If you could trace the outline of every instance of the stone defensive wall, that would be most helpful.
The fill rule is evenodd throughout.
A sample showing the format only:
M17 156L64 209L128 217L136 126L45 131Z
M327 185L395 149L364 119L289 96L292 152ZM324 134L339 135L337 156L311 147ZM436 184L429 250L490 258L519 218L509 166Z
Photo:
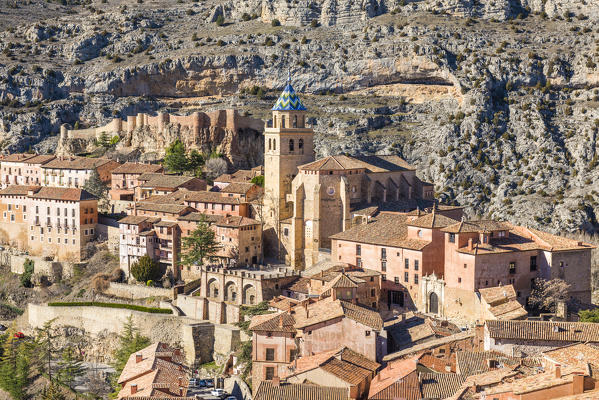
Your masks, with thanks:
M182 347L188 363L198 362L202 363L212 361L214 353L228 355L239 347L242 338L239 328L232 326L214 324L189 318L166 314L156 314L125 309L97 307L91 306L55 306L41 305L29 303L27 309L28 321L31 329L41 328L45 322L54 319L54 325L72 326L84 330L92 337L107 333L120 334L127 319L131 316L135 326L139 328L142 335L149 337L152 342L161 341Z
M60 135L62 140L69 139L84 139L89 140L100 137L104 133L113 136L117 134L130 133L139 128L147 127L153 130L162 131L167 125L172 124L178 125L191 131L195 134L199 134L201 129L212 127L220 127L228 130L235 131L239 129L249 128L261 132L263 129L263 121L256 119L242 116L235 109L229 109L209 112L195 112L189 115L185 116L161 112L154 116L146 113L139 113L135 116L127 116L126 120L119 118L115 118L106 125L94 128L80 129L68 129L66 124L61 125Z

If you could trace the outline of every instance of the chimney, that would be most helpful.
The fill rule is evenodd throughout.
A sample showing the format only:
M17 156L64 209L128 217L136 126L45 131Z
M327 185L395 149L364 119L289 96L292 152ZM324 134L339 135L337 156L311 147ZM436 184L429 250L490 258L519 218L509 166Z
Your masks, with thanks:
M279 328L283 328L283 315L281 314L279 318Z
M468 250L470 250L470 252L473 248L473 240L474 239L470 238L468 240Z
M582 394L584 391L584 375L581 373L575 373L573 377L572 392L572 394L576 395L577 394Z
M583 242L582 241L578 241L577 244L577 246L580 246L578 247L583 246Z
M556 364L555 367L555 378L561 378L561 368L560 364Z
M306 300L303 304L306 316L307 319L309 315L308 307L308 304Z
M130 389L131 387L131 395L133 395L137 393L137 384L131 384Z
M136 363L137 363L141 362L143 358L141 353L137 353L136 356Z
M280 377L276 376L275 375L272 379L272 385L276 387L279 387L280 385Z

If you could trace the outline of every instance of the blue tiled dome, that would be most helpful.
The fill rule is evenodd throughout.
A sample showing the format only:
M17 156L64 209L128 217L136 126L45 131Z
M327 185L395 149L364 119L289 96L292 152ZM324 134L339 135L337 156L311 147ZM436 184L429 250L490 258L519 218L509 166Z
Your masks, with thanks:
M288 79L288 82L286 86L275 104L272 109L274 111L286 111L293 110L297 111L306 110L306 109L301 102L298 96L295 92Z

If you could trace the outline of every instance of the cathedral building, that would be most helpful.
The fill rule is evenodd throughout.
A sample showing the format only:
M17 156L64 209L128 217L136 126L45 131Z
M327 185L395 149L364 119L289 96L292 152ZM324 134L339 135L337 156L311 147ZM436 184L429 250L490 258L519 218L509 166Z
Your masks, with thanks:
M268 121L265 128L265 188L264 203L265 235L273 253L283 262L301 270L310 267L318 262L319 254L322 249L330 249L331 243L330 236L350 228L352 224L362 220L363 212L376 213L380 210L408 212L420 208L430 207L434 204L432 184L423 182L417 177L415 168L396 155L349 156L337 155L315 160L313 141L314 131L306 122L306 109L289 81L272 110L272 121Z

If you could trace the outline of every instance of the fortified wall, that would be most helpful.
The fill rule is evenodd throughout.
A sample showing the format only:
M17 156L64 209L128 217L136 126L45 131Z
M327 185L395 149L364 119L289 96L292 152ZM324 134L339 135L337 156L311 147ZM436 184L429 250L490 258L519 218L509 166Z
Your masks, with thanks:
M223 154L234 168L249 168L262 163L263 151L262 133L264 124L262 120L243 116L233 109L208 112L196 112L185 116L159 112L155 115L140 113L135 116L128 116L126 120L115 118L105 126L83 129L69 129L65 123L61 126L59 143L56 151L56 155L70 155L93 151L96 147L96 140L106 133L110 138L117 135L121 138L117 149L128 153L136 149L144 153L152 153L157 160L164 156L164 149L176 139L180 139L188 149L197 149L202 152L209 152L215 150Z

